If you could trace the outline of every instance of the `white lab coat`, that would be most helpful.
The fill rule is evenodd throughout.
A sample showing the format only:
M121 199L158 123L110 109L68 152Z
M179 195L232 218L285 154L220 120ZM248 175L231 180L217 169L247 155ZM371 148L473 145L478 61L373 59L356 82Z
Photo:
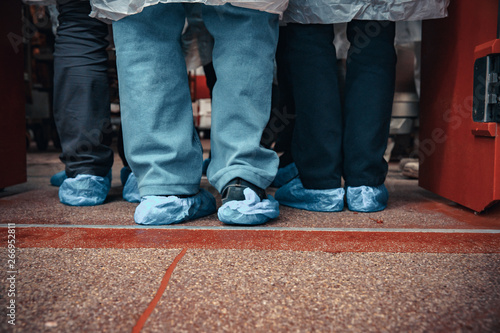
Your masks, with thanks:
M361 20L384 20L395 21L418 20L438 18L446 17L449 0L290 0L289 5L283 16L283 22L288 23L315 24L325 24L349 22L354 19Z
M146 7L160 3L202 3L208 5L222 5L229 3L235 6L263 11L281 15L287 7L288 0L91 0L92 11L90 16L103 20L110 20L115 21L127 16L139 13Z

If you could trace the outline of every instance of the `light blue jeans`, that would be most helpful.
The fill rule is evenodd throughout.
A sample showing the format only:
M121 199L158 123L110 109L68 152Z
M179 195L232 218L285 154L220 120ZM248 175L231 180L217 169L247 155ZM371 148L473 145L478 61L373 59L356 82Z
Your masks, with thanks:
M188 195L198 193L202 168L202 148L193 123L191 101L186 67L180 44L180 39L185 20L185 4L170 3L146 7L144 11L113 23L117 60L125 154L136 177L141 195ZM203 5L203 18L206 26L214 38L213 63L218 78L213 91L211 148L212 158L207 175L212 185L219 191L232 179L239 177L263 188L268 187L275 176L278 165L277 154L260 146L261 137L270 115L274 56L278 37L278 16L264 12L236 7L230 5L210 6Z

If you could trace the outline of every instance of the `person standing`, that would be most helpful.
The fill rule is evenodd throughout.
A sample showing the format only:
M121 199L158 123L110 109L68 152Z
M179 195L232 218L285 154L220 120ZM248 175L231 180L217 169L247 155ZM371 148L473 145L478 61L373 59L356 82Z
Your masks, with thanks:
M277 190L275 197L281 204L306 210L334 212L344 210L344 196L349 210L359 212L373 212L385 209L388 201L388 192L384 183L389 168L383 157L387 144L394 92L396 59L394 46L395 30L395 21L437 18L446 16L447 0L417 0L409 1L385 0L374 2L357 0L347 3L337 0L291 0L288 8L284 15L284 20L287 24L287 66L293 92L296 114L292 146L293 159L298 171L298 176ZM350 43L346 63L345 95L341 96L339 90L333 23L347 22L347 38ZM345 182L345 191L342 185L342 177Z
M270 113L274 60L278 35L278 18L285 8L288 0L251 2L236 0L232 1L210 0L200 4L184 4L180 1L138 6L131 0L114 1L92 0L92 17L113 20L114 38L116 48L125 153L133 172L137 177L141 200L133 218L137 224L173 224L209 215L216 211L215 198L207 191L200 188L202 168L202 150L193 122L186 67L180 44L180 37L185 24L186 6L202 6L203 21L214 39L213 64L217 78L213 91L211 148L213 155L206 174L210 182L221 194L223 204L218 210L218 217L223 223L245 225L262 224L279 215L279 206L272 196L266 196L265 191L275 176L279 157L271 150L261 147L259 143Z
M108 55L106 49L108 45L108 25L89 16L91 9L89 1L69 0L57 0L57 8L59 12L54 54L54 119L61 143L62 151L60 158L65 165L65 170L55 174L51 179L51 184L59 187L59 198L61 203L73 206L92 206L104 203L111 186L111 169L115 154L110 146L112 138L108 73ZM125 166L122 170L123 196L125 200L132 202L138 201L138 192L135 179L123 158Z

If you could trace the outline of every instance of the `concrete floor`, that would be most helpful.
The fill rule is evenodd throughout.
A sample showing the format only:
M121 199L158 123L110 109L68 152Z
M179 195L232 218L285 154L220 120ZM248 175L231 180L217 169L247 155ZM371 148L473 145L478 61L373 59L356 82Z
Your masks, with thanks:
M5 189L0 195L0 226L3 269L0 273L2 284L0 290L0 332L260 332L448 332L453 331L500 332L500 205L479 215L418 187L417 181L404 178L392 163L386 185L390 193L389 207L381 213L358 214L345 210L339 213L314 213L283 207L279 218L261 227L239 228L223 226L215 215L172 227L143 227L133 224L133 212L137 205L122 201L119 174L122 165L117 155L113 171L112 189L105 204L97 207L69 207L58 203L58 189L49 185L49 176L63 169L55 150L41 152L31 149L28 155L28 182ZM8 261L9 223L16 236L15 263ZM15 326L8 323L8 305L15 300ZM201 186L217 194L204 178Z

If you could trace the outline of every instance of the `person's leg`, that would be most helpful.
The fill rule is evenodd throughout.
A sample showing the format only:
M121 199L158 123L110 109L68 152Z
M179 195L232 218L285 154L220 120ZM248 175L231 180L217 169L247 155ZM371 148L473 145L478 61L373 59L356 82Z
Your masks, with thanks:
M111 180L110 170L113 163L113 151L109 146L111 142L111 134L109 91L107 72L107 39L108 29L107 25L88 16L91 10L88 2L76 1L58 1L60 24L57 33L54 56L54 116L62 147L60 158L66 167L65 173L55 174L61 176L57 184L51 179L52 184L60 185L59 194L61 202L70 205L95 205L103 203L110 188Z
M140 202L140 198L141 199L137 183L137 180L130 167L127 160L126 160L123 143L123 132L121 126L118 132L117 147L118 153L123 164L123 166L120 172L120 177L121 183L123 187L122 191L122 195L123 199L129 202L135 203Z
M215 212L215 199L207 192L199 189L202 160L202 148L193 124L192 111L186 67L180 44L180 37L184 24L185 12L182 4L158 4L144 9L141 13L129 16L113 23L117 60L125 153L128 162L137 179L142 200L135 213L136 222L142 224L167 224L176 223L206 215Z
M208 171L208 177L213 186L219 191L231 180L238 177L246 180L261 188L267 188L274 178L279 160L275 152L260 146L262 133L269 119L271 107L271 90L273 78L274 58L278 35L278 16L269 13L226 5L221 6L203 6L203 17L207 28L214 38L213 64L217 78L213 91L211 147L213 155Z
M292 150L294 160L298 168L301 180L305 188L314 189L331 189L341 187L342 165L342 116L337 74L336 50L333 42L334 36L333 25L312 25L291 24L287 27L288 35L288 61L290 78L293 89L296 116Z
M80 174L87 174L105 177L113 164L113 151L109 146L111 142L111 134L109 88L107 73L107 64L108 58L106 48L108 44L106 38L108 34L108 28L106 24L88 16L91 10L89 2L75 0L73 1L59 1L58 7L60 24L57 32L54 56L54 116L62 147L61 161L66 165L66 173L68 177L75 177Z
M293 97L295 104L296 117L292 145L293 158L298 169L299 177L282 186L276 193L276 198L281 204L297 208L315 211L342 211L344 204L344 191L341 187L342 165L342 131L343 121L337 75L336 49L333 43L334 37L333 25L311 25L291 24L287 26L288 38L288 53L287 62L290 81L293 88Z
M219 210L219 219L226 223L249 224L262 224L279 214L278 204L274 199L270 200L266 199L261 190L267 188L275 177L279 161L275 152L259 145L263 131L269 119L271 108L271 93L276 47L278 36L278 16L264 12L237 7L227 4L222 6L203 6L203 16L205 25L214 38L213 63L217 79L213 91L211 144L212 158L207 175L210 182L222 194L223 200L230 199ZM252 197L252 205L247 202L250 198L245 194L249 191L260 194ZM233 193L240 193L239 199L234 199ZM242 211L237 206L246 201ZM236 217L233 213L242 215Z
M204 71L206 79L206 83L209 90L210 96L212 99L212 94L213 88L217 79L214 68L212 62L209 63L203 66Z
M348 189L347 193L348 205L351 210L366 211L380 210L385 208L387 201L387 192L383 184L388 170L387 163L383 157L387 144L394 92L396 56L394 46L395 26L394 22L380 21L353 21L348 24L347 31L347 37L351 44L347 59L344 138L344 178Z
M286 26L281 26L276 54L276 74L278 82L278 108L271 116L267 129L275 133L276 137L273 149L277 152L281 152L278 171L274 180L271 186L278 187L282 186L298 175L298 170L293 162L292 147L292 143L295 120L295 107L292 90L292 85L289 78L287 61L288 35Z
M180 44L180 37L184 23L184 9L182 4L160 4L143 9L141 13L129 16L113 23L115 47L116 46L123 134L125 153L128 163L138 179L141 196L154 195L190 195L198 193L201 174L202 149L193 124L192 112L187 73Z
M213 67L213 63L211 62L203 66L204 71L206 79L206 83L209 90L211 100L213 98L212 94L213 88L217 79L216 76L215 71ZM209 155L208 158L203 161L202 168L202 174L205 175L207 174L208 167L210 163L211 159L211 151L209 151Z

